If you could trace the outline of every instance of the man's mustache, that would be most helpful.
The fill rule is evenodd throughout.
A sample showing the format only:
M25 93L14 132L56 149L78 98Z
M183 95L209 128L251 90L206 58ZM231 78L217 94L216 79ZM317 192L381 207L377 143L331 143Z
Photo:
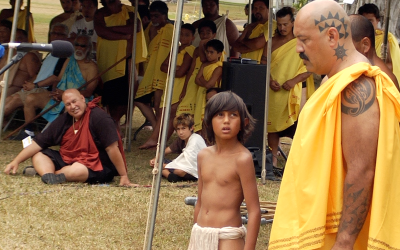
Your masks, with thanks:
M309 58L303 53L305 52L300 52L299 55L301 59L309 61Z

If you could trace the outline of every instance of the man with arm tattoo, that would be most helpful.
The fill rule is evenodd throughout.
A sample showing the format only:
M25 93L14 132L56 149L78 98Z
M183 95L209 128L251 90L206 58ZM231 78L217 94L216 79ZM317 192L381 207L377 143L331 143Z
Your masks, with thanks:
M322 0L312 2L303 7L298 14L295 23L294 34L298 39L296 48L308 70L317 74L326 74L328 78L306 103L300 115L297 129L283 179L269 245L270 249L400 249L400 244L398 224L400 218L397 207L400 202L400 192L396 187L400 177L400 170L397 166L400 159L400 95L390 78L375 66L371 66L369 60L357 51L353 45L349 19L344 10L334 1Z

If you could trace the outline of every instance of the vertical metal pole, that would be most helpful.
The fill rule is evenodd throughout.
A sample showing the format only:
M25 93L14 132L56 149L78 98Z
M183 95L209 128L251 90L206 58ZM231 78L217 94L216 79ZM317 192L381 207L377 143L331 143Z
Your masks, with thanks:
M185 0L177 0L177 11L176 18L174 26L174 31L172 49L172 54L170 58L169 67L168 83L165 96L165 109L163 117L162 126L161 139L161 143L158 154L160 155L158 162L158 173L156 177L155 188L154 199L150 223L149 235L147 245L147 250L151 250L154 231L155 222L156 218L160 186L163 165L164 159L164 154L166 146L168 129L173 89L174 81L175 77L176 65L178 51L180 32L182 19L183 1Z
M387 55L388 41L388 33L390 18L390 0L386 0L386 7L385 24L384 36L383 43L383 55L382 59L386 64L387 59Z
M248 17L248 24L251 24L252 22L252 5L251 0L249 0L249 4Z
M9 75L9 71L8 69L5 73L3 80L5 83L4 87L2 90L1 94L0 111L0 125L4 124L3 123L4 117L4 112L5 100L7 96L8 84ZM14 12L14 16L12 25L11 36L10 42L16 41L15 40L17 27L19 11L20 10L19 5L20 7L21 0L16 0L15 3ZM8 56L7 63L9 63L10 62L12 57L13 57L14 49L10 48L8 50ZM0 129L0 139L1 137L2 129Z
M31 0L28 0L27 3L27 5L26 10L27 10L25 22L25 30L27 33L29 39L29 37L30 32L33 32L30 29L30 10Z
M200 2L199 7L200 7L199 10L199 18L197 19L201 19L202 9L202 7L201 0L197 0Z
M266 184L266 157L267 147L266 142L268 118L269 96L269 89L270 75L271 59L272 37L272 17L273 15L272 0L269 0L269 20L268 27L269 33L267 49L267 65L266 82L265 89L266 87L265 96L265 105L264 110L265 108L264 124L263 143L262 164L262 170L261 174L262 184Z
M132 53L130 75L129 99L128 110L126 116L128 128L128 146L127 148L125 147L126 151L131 152L131 140L133 111L135 92L135 84L136 62L136 55L137 33L137 29L138 21L137 23L138 15L138 0L135 0L134 23L133 36ZM127 140L125 140L125 144L126 142Z

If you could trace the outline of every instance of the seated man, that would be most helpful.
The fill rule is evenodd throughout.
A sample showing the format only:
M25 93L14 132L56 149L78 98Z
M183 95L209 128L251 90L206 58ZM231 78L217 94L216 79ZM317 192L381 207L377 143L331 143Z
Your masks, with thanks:
M4 116L6 117L16 110L16 109L25 105L25 101L27 96L32 93L39 93L44 92L48 93L47 89L55 83L56 85L59 81L58 76L60 73L62 67L66 59L64 58L57 58L53 56L49 53L43 62L39 72L36 78L33 82L31 81L27 81L22 85L23 89L13 94L6 99L4 112ZM66 40L68 35L68 28L64 25L59 23L52 26L52 29L50 37L51 41L58 40Z
M11 22L7 20L3 20L1 21L0 22L0 44L4 43L8 43L10 42L11 30L12 26L12 22Z
M181 153L178 157L171 162L167 164L164 163L162 173L163 177L167 178L169 182L188 181L197 181L198 176L197 167L197 155L203 148L207 147L204 140L200 135L193 133L194 129L194 119L190 114L184 113L175 117L173 123L174 128L179 138L173 142L170 146L165 149L165 154L174 153ZM155 158L150 161L150 166L155 167Z
M21 151L18 155L6 168L4 172L8 175L12 169L12 174L15 174L20 163L32 157L33 167L41 177L42 181L47 184L59 184L67 181L74 182L101 183L112 181L114 176L121 175L120 186L132 186L127 175L126 163L122 147L122 143L116 128L115 124L108 114L96 106L96 100L86 104L84 96L76 89L69 89L64 92L62 98L67 112L59 116L44 132L40 134L34 139L33 143ZM56 151L48 148L48 147L61 144L60 150Z
M52 87L52 92L47 91L45 92L29 94L26 98L24 109L25 120L28 121L32 120L36 114L36 109L47 109L58 101L61 101L61 94L67 89L80 87L88 81L94 78L98 74L97 65L90 58L92 43L90 37L83 35L78 35L74 43L75 51L74 55L66 60L60 73L58 79L59 81L57 85ZM42 116L49 122L52 122L60 113L64 107L63 102L58 105ZM97 85L97 79L96 79L79 92L86 98L90 98ZM32 136L34 135L33 131L21 132L21 133L13 139L17 140L21 140L29 135Z
M39 58L37 54L33 52L28 52L20 61L16 63L8 69L9 71L9 76L7 86L8 84L7 97L21 90L23 85L27 81L31 81L37 74L40 68L41 64ZM16 35L16 42L27 42L28 40L27 34L25 30L18 29ZM8 56L3 56L0 60L0 69L7 64ZM0 81L2 81L5 74L0 75ZM9 49L5 50L5 55L8 55L8 50ZM15 55L17 52L15 49L14 51ZM1 94L1 88L0 89Z
M28 42L33 43L36 41L34 35L34 23L33 18L31 13L28 14L27 8L26 8L22 10L21 8L23 5L23 0L21 0L19 8L19 12L17 20L17 28L22 29L26 31L29 31L28 38ZM14 9L16 8L15 4L16 0L10 0L11 8L12 9L3 9L0 13L0 21L5 20L7 20L13 22L14 18L13 16L14 14ZM26 27L27 22L26 18L29 17L28 27Z
M357 51L364 55L370 60L371 64L377 66L390 77L393 82L399 91L399 85L396 76L392 72L387 66L382 59L377 56L375 49L375 33L374 28L371 22L366 18L360 15L350 15L351 27L351 31L353 43Z

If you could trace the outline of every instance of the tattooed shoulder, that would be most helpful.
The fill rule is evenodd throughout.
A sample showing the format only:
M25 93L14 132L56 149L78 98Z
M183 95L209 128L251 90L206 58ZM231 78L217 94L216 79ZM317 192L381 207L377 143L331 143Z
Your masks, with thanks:
M360 77L351 83L342 91L341 104L341 112L355 117L363 113L369 109L373 104L376 97L376 93L375 84L374 80L368 77L364 76L360 76Z

